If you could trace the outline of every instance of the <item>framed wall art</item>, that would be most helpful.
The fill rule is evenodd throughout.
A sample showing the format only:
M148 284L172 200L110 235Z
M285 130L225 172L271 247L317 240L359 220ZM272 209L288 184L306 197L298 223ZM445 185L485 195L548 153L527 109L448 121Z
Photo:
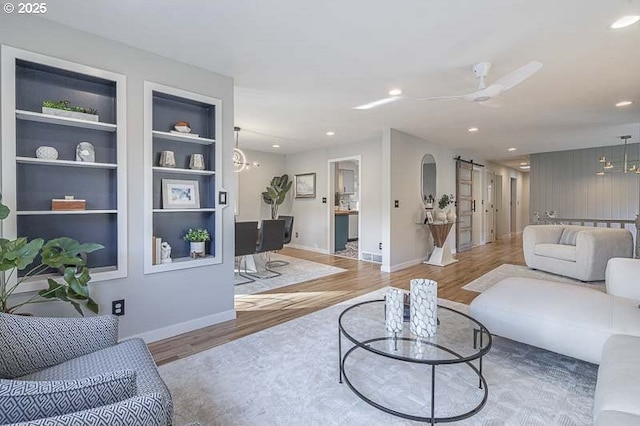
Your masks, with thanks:
M162 179L162 189L163 209L196 209L200 208L199 182L194 180L182 180Z
M295 174L295 198L316 198L316 173L307 173L305 174Z

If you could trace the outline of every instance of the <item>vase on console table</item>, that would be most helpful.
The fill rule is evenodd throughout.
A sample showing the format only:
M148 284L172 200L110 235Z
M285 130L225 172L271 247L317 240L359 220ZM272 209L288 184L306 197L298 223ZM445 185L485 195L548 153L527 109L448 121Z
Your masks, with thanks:
M457 259L453 258L447 239L453 225L453 222L447 222L443 223L430 223L428 226L434 241L434 249L428 260L424 262L426 264L443 267L453 263L457 262Z

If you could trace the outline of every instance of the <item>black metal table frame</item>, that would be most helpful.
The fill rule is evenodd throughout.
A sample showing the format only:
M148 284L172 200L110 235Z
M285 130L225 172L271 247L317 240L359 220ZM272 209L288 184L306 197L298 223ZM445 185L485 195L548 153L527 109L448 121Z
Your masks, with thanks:
M344 310L339 316L338 323L339 369L339 384L345 382L350 389L360 398L367 403L383 411L396 416L419 422L442 423L459 421L470 417L478 413L484 406L488 398L488 387L482 372L482 359L489 351L492 345L492 337L486 327L473 318L456 310L441 305L437 307L451 311L468 319L478 325L479 329L474 328L473 344L475 349L479 335L481 348L476 354L465 357L448 348L418 338L406 337L396 337L390 336L374 338L363 341L359 341L348 334L342 326L342 317L351 310L366 304L385 302L381 299L356 303ZM422 364L431 365L431 417L417 416L397 411L379 404L363 395L350 381L345 370L345 363L350 354L359 349L363 349L369 352L389 358L401 361ZM435 417L435 366L440 365L463 364L467 364L478 376L478 387L484 390L484 395L482 400L476 407L469 411L459 415L448 417ZM423 360L393 355L387 352L370 347L370 343L389 340L399 341L420 342L447 352L457 357L457 359L441 360ZM342 351L342 335L354 344L343 356ZM484 333L489 340L486 347L482 347ZM477 367L471 362L478 359L479 366Z

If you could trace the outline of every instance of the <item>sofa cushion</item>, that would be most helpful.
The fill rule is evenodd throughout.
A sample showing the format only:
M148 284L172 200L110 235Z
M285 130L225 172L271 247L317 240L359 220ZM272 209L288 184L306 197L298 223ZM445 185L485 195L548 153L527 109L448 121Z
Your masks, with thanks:
M569 261L576 262L576 247L571 245L559 244L537 244L534 249L534 253L539 256L547 257Z
M93 375L124 370L135 370L138 395L155 392L160 393L163 398L170 423L172 412L172 405L170 393L166 385L159 375L156 365L144 341L140 339L130 339L115 345L65 362L22 377L21 380L64 380L79 379Z
M564 228L558 244L576 246L578 232L580 232L579 230L568 228Z
M0 424L14 423L61 415L115 403L136 396L136 387L135 372L127 370L88 377L80 380L33 381L11 380L0 380L0 411Z
M594 404L594 418L598 424L604 424L599 419L600 414L606 411L614 411L632 414L640 417L640 405L637 400L640 393L640 337L617 334L608 339L603 349L602 360L598 373Z
M594 426L636 426L640 425L640 416L635 415L627 413L614 411L602 411L599 415L594 424Z
M114 404L96 408L38 420L14 424L13 426L136 426L167 426L171 424L167 419L162 395L155 393L151 393L130 398Z
M117 316L101 316L85 318L52 318L23 316L0 313L0 347L2 351L0 358L0 378L16 378L65 361L71 358L82 355L116 344L118 323Z

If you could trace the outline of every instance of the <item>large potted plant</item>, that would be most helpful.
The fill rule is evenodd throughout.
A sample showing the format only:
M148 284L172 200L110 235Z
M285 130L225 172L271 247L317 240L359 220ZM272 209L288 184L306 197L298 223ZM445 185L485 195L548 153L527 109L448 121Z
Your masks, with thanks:
M99 313L99 305L90 297L88 284L91 278L89 270L82 255L104 248L102 245L93 243L81 244L75 240L65 237L58 238L45 242L42 238L37 238L30 241L24 237L19 237L14 240L0 238L0 312L13 313L31 304L59 301L70 303L79 314L84 316L83 308L95 313ZM51 277L47 278L48 287L13 304L11 296L29 279L50 269L63 270L61 279ZM10 209L2 203L0 194L0 220L4 220L10 214ZM19 275L19 271L27 271L23 274Z
M184 240L190 242L190 257L205 257L205 243L210 240L210 235L207 229L198 228L196 229L189 229L187 233L183 237Z
M272 177L270 184L262 194L263 201L270 206L271 212L271 219L276 219L279 207L284 201L288 192L291 188L293 182L289 180L288 174L283 174L285 175Z

